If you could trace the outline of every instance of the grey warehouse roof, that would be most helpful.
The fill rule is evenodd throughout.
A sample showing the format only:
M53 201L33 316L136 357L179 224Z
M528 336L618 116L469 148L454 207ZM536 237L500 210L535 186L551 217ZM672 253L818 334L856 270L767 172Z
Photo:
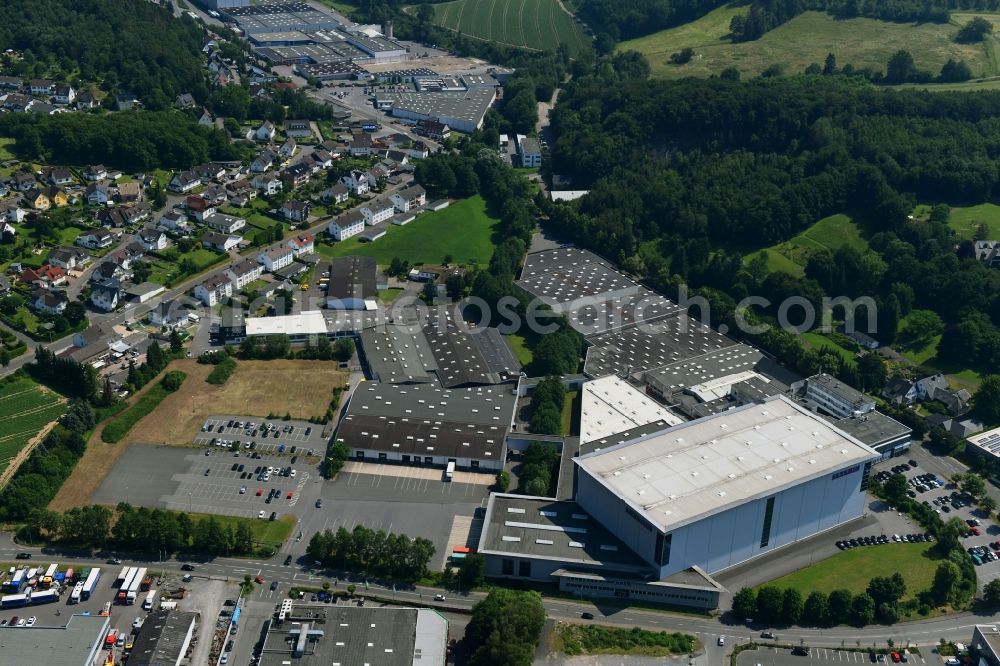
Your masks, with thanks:
M360 337L364 356L373 375L379 382L394 383L424 383L434 381L434 377L431 373L437 368L435 360L423 332L416 326L388 324L362 330Z
M484 88L457 92L418 92L388 93L378 95L378 102L390 101L394 109L400 109L431 117L447 117L478 124L494 101L494 92L490 89Z
M653 435L574 459L581 474L587 473L665 533L705 517L834 472L873 460L878 454L871 448L783 396L778 396L762 404L751 404L677 426Z
M760 351L741 342L727 347L673 363L645 374L645 381L666 395L719 378L751 371L764 356Z
M100 651L101 643L110 623L108 617L99 615L87 616L77 614L68 618L65 626L49 627L37 625L29 629L12 627L0 627L0 664L7 666L21 666L25 664L44 664L48 666L81 666L87 654L96 654Z
M186 647L188 633L197 616L197 613L177 611L157 611L148 615L135 640L129 660L130 666L137 664L141 666L156 666L167 663L175 663L181 658Z

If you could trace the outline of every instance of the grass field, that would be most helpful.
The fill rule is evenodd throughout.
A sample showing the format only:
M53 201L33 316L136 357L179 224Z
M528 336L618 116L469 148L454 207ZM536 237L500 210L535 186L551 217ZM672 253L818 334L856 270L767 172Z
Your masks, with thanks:
M763 251L767 257L769 270L786 272L800 278L803 274L804 268L811 254L819 250L828 249L834 251L844 246L849 246L859 250L867 249L867 243L861 234L858 226L848 215L836 214L820 220L804 231L789 240L749 255L753 256Z
M0 161L7 161L15 158L15 157L11 150L12 147L15 142L13 138L5 137L0 137Z
M64 401L56 394L28 379L19 379L0 387L0 414L4 414L0 425L0 472L4 471L25 447L46 425L60 417L65 411Z
M980 224L986 224L989 230L988 239L1000 238L1000 206L990 203L986 203L973 206L952 208L949 221L949 225L961 239L969 239L973 238Z
M194 359L181 359L171 363L167 370L181 370L188 375L183 386L160 403L159 407L135 426L128 437L115 444L101 442L101 425L95 430L81 459L50 505L55 510L62 510L88 503L91 496L133 440L147 443L181 445L190 442L206 417L214 413L244 414L263 417L270 413L291 413L293 417L305 418L324 414L330 402L333 387L346 383L347 375L337 370L335 362L285 360L240 362L236 371L224 386L208 384L205 380L215 366L197 363ZM133 403L158 383L156 379L131 399ZM287 377L295 377L295 382L288 382Z
M541 50L554 48L557 43L566 43L572 54L589 47L591 40L578 20L561 7L558 0L456 0L435 5L435 22L442 27L461 32L470 37Z
M246 523L251 526L254 542L259 545L267 546L276 549L280 548L289 537L295 525L296 520L294 514L286 514L273 521L222 515L191 513L190 518L196 523L211 516L225 528L232 528L234 531L239 524Z
M813 591L829 593L836 589L846 589L855 594L865 591L871 578L879 576L890 576L898 571L906 580L907 591L904 601L913 598L920 592L930 588L939 561L931 559L928 552L933 547L925 544L893 544L847 550L815 564L767 583L767 585L782 588L797 588L805 598Z
M509 334L504 336L519 362L524 366L530 365L533 360L533 352L530 343L523 335L517 334Z
M856 360L855 352L840 346L835 342L829 338L819 333L811 332L801 334L801 337L807 341L813 348L819 350L825 348L831 349L849 363L853 364Z
M461 264L474 263L484 266L488 264L493 253L492 230L497 220L488 216L483 198L478 195L456 202L441 211L423 213L404 227L390 225L385 236L371 243L363 242L356 237L330 245L316 244L317 253L328 258L350 255L372 256L381 265L388 265L392 259L397 257L412 264L441 263L445 255L452 255L453 261Z
M736 67L744 77L756 76L772 64L783 64L787 74L800 73L813 62L822 65L827 54L834 53L840 66L849 63L858 68L867 67L882 70L893 53L901 49L910 50L918 67L936 74L949 58L965 60L976 77L1000 74L1000 64L996 56L1000 43L1000 36L991 36L983 44L956 44L953 38L959 27L971 15L953 14L950 24L900 24L861 18L840 21L822 12L805 12L752 42L732 43L728 38L730 21L735 14L748 10L726 5L693 22L622 43L618 49L639 51L649 59L654 76L665 78L714 75L729 67ZM688 64L676 65L669 62L669 55L688 46L696 52L694 57ZM1000 26L1000 16L987 16Z

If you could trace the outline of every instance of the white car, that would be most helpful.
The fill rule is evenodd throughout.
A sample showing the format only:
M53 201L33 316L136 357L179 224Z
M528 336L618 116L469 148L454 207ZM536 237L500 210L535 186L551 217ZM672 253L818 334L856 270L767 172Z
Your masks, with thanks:
M293 478L296 476L296 472L293 468L290 473L290 477Z
M17 623L17 627L25 627L26 623L26 619L22 618L20 619L19 619Z
M133 620L132 625L132 629L136 629L141 627L143 623L143 619L140 617L138 617Z
M445 595L441 594L437 594L434 598L435 601L443 601L446 599Z
M34 626L37 620L38 619L34 616L30 616L27 620L25 626L30 627Z
M241 486L239 493L241 495L246 493L246 486Z
M724 636L719 636L718 638L717 645L722 646L726 645L725 644L725 640Z
M272 466L269 466L267 469L267 473L270 474L274 472L275 470L276 469Z
M263 519L265 516L265 511L261 510L258 514L258 519Z

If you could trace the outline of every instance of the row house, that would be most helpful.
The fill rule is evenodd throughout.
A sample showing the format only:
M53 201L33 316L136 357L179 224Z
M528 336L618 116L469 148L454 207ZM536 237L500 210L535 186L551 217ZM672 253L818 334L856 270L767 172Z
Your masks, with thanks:
M226 275L232 282L236 290L241 290L262 276L264 269L263 265L249 258L232 265L226 270Z
M274 272L291 264L294 258L294 253L290 248L278 246L280 247L270 248L259 253L257 259L259 263L263 265L264 269L269 272Z
M364 203L359 209L365 219L366 224L373 226L389 219L395 212L395 205L390 199L378 199Z
M205 280L196 286L193 291L195 297L199 299L205 306L212 307L229 298L233 295L233 285L229 278L224 275L215 275Z
M364 216L358 211L351 211L342 215L334 221L331 221L327 228L327 233L337 241L341 241L345 239L359 234L363 232L365 225Z

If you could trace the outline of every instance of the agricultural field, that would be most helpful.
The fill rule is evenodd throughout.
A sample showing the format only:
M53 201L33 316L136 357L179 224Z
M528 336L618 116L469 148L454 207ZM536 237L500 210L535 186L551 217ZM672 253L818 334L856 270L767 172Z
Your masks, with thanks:
M747 259L763 252L767 258L768 270L785 272L800 278L804 273L804 268L813 253L826 249L834 251L844 246L849 246L862 251L868 247L856 222L845 214L837 214L819 220L807 229L789 240L751 254Z
M572 53L589 48L591 39L584 29L582 22L569 12L560 0L456 0L434 5L436 24L474 38L511 45L541 50L554 48L557 43L566 43Z
M728 38L730 21L735 14L747 11L745 7L724 6L690 23L622 43L618 50L633 50L644 54L650 62L653 76L663 78L716 75L728 67L735 67L745 78L758 75L773 64L782 64L786 74L800 73L813 62L822 65L828 53L834 53L840 66L849 63L856 68L870 67L882 71L893 53L901 49L911 51L918 68L937 74L949 58L965 60L976 77L1000 75L997 54L1000 50L1000 38L996 34L980 44L956 44L953 39L958 29L972 15L955 13L949 24L902 24L862 18L839 20L824 12L805 12L754 41L734 44ZM670 55L685 48L693 48L695 56L685 65L674 65L669 60ZM990 15L985 17L1000 25L1000 16Z
M65 401L59 396L29 379L18 379L0 386L0 411L4 416L0 426L0 474L19 457L19 454L32 439L36 438L46 425L60 417L65 412Z
M352 255L373 256L379 265L388 265L394 257L413 264L441 263L445 255L451 255L454 262L461 264L474 263L483 266L488 264L493 253L492 230L498 219L490 217L486 210L486 203L480 195L456 202L441 211L425 212L404 227L390 225L385 236L371 243L363 242L355 237L331 245L317 244L316 253L328 258Z

